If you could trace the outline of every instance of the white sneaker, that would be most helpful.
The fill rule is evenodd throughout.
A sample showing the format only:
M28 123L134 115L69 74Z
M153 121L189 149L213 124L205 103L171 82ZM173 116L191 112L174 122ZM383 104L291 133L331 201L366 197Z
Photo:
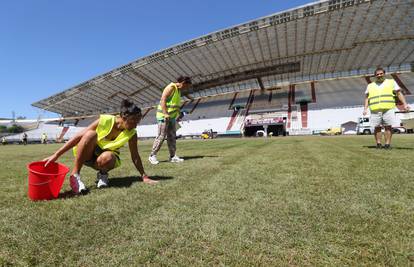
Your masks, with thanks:
M72 191L76 194L85 194L89 191L88 190L84 184L81 180L80 176L79 174L75 174L70 176L70 185L72 189Z
M101 188L108 187L109 184L108 175L107 173L101 173L100 170L97 174L97 188Z
M176 154L174 157L170 158L170 162L177 163L183 162L185 160L181 158L179 158Z
M155 165L159 163L159 161L157 159L156 155L152 155L151 157L150 155L148 159L151 164Z

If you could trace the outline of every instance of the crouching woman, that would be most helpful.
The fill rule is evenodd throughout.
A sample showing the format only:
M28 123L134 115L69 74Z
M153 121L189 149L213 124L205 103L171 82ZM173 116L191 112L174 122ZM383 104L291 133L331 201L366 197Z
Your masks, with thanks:
M121 164L119 149L128 142L131 156L134 165L141 175L144 183L151 184L157 183L157 181L151 180L145 173L138 150L137 143L138 141L136 128L142 117L141 110L134 104L128 100L123 100L121 106L120 115L102 115L94 122L71 139L63 146L52 155L44 159L46 165L57 160L63 154L72 148L75 156L74 165L70 177L70 185L74 193L79 194L86 194L88 190L83 182L82 183L80 172L83 165L91 167L98 171L97 176L97 188L108 187L108 172L113 169L119 167Z

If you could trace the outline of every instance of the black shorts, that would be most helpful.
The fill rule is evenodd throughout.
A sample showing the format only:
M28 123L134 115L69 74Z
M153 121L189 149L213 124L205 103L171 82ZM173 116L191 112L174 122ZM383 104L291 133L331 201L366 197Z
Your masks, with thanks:
M116 157L116 160L115 167L117 167L121 164L120 163L119 153L114 152L116 151L104 150L102 149L98 146L96 146L91 159L88 160L84 162L84 166L85 165L89 167L95 168L97 158L103 153L103 152L108 151L112 152Z

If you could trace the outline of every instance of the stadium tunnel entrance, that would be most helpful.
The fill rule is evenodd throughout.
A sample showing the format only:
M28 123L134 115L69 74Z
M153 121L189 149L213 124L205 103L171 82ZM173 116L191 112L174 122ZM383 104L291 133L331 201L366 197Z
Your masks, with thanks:
M274 114L268 113L266 114L254 114L250 115L245 119L244 124L244 136L248 137L257 136L286 136L287 131L286 130L286 116L281 116L278 114Z
M268 125L268 129L267 131L269 136L271 134L273 136L286 136L286 129L284 124L276 124L274 125Z
M271 124L269 125L265 125L245 126L244 129L244 136L248 137L259 136L286 136L285 124Z
M263 131L264 133L264 127L262 126L248 126L250 127L245 127L244 130L244 136L249 137L256 136L259 131Z

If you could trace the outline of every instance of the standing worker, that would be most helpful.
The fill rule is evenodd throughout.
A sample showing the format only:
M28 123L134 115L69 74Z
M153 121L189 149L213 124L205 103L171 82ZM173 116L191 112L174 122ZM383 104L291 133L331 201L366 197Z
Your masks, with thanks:
M47 137L46 133L42 133L41 138L41 143L43 144L47 144Z
M167 85L164 89L157 110L156 117L158 125L158 135L154 141L151 153L149 157L149 162L154 165L159 163L156 156L166 137L170 156L170 162L180 163L184 160L176 155L176 120L180 113L181 92L183 91L187 98L192 100L194 99L184 92L192 85L191 77L181 76L177 79L177 82L173 82Z
M363 116L367 115L369 106L371 115L370 118L371 126L375 128L374 133L376 144L376 148L382 148L382 137L381 128L384 127L385 143L383 147L385 149L390 149L392 133L392 126L396 124L395 108L396 106L396 96L400 100L403 105L403 110L408 112L409 108L406 102L405 98L401 92L401 89L393 79L385 79L385 70L382 68L377 68L374 73L375 77L375 81L369 84L365 92L365 98Z
M26 133L23 133L22 140L23 145L27 145L28 141L28 137Z

